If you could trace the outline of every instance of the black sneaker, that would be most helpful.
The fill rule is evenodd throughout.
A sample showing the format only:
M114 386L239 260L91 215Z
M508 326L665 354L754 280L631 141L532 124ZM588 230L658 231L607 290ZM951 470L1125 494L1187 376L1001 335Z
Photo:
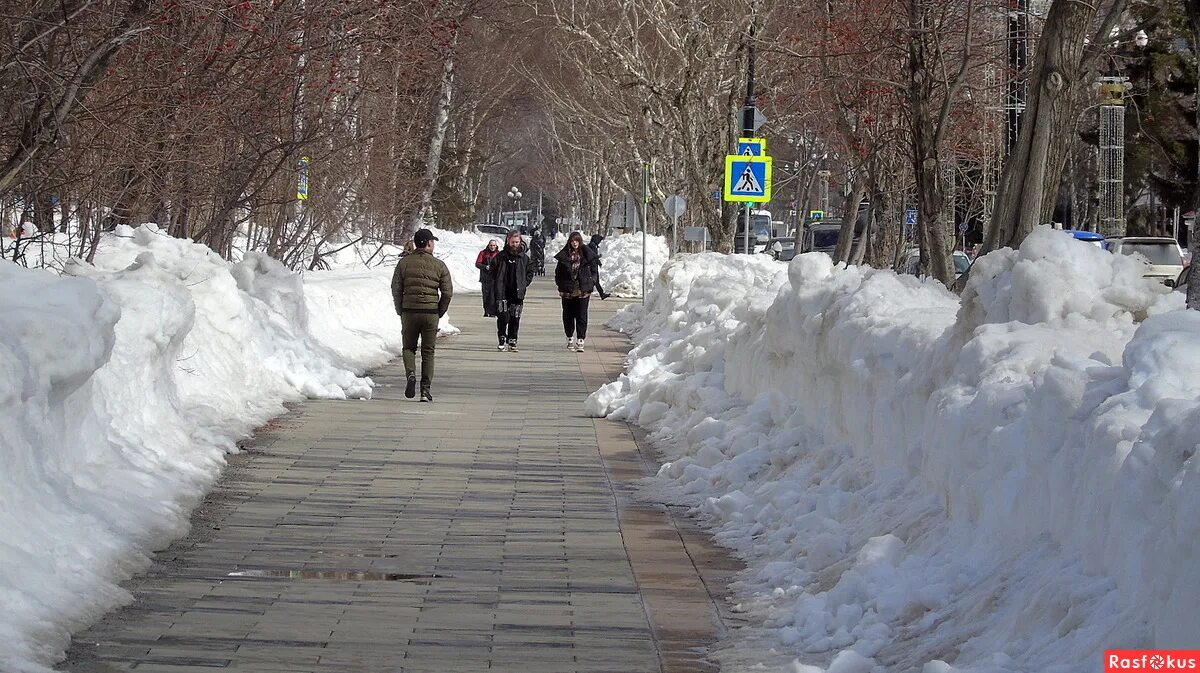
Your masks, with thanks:
M507 345L509 352L518 352L518 349L516 340L510 340Z
M601 300L605 300L611 296L611 294L606 292L601 292L600 294Z
M421 390L421 402L433 402L433 397L428 389Z
M405 397L411 399L416 396L416 389L417 381L415 376L410 376L407 380L405 391Z

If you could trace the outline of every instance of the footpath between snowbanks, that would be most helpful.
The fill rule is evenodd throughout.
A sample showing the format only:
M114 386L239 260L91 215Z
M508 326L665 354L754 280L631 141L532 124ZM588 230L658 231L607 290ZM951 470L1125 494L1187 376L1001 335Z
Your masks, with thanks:
M654 484L658 496L693 505L750 565L736 588L746 610L761 620L762 628L744 630L723 654L725 669L844 673L889 671L1031 673L1099 670L1105 647L1196 647L1200 636L1200 465L1194 455L1200 440L1200 313L1183 311L1181 298L1141 278L1137 262L1075 241L1059 232L1039 229L1018 251L1002 250L977 262L962 301L936 283L865 268L835 268L824 255L804 255L789 264L713 254L682 257L666 266L646 303L618 316L618 326L635 334L627 373L589 398L588 412L634 421L652 430L651 438L668 459Z
M60 657L71 632L129 598L117 583L148 565L150 552L185 533L190 511L214 481L236 441L285 409L282 403L306 398L367 398L373 383L360 374L400 352L400 325L390 298L391 267L294 274L270 258L255 253L232 265L201 245L169 237L151 226L122 227L104 240L93 265L69 262L61 275L0 262L0 450L0 618L0 671L43 671Z

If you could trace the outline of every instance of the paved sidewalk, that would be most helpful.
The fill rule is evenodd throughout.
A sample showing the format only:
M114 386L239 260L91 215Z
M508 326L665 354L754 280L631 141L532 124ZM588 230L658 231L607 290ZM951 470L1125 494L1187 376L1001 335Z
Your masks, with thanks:
M519 354L495 352L494 321L477 317L478 296L457 297L451 315L465 333L440 343L434 405L403 399L403 370L398 361L373 374L380 386L373 401L309 402L262 430L231 465L193 517L192 535L156 555L151 570L128 585L136 600L76 637L62 670L93 673L130 670L191 673L218 668L265 673L333 671L439 672L494 670L528 673L680 671L715 671L705 654L731 620L722 598L735 565L680 516L632 498L633 483L656 468L626 424L583 418L580 407L588 392L618 374L628 343L601 326L621 304L594 301L588 353L567 353L550 279L538 278L526 309Z

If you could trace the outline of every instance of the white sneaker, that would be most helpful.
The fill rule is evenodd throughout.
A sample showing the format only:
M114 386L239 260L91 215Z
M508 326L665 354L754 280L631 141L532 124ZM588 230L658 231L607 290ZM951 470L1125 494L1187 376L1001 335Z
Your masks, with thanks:
M503 352L507 350L507 343L502 343L497 346L497 350Z
M576 347L576 342L575 337L569 337L567 340L567 351L575 351Z
M583 353L585 349L585 343L583 339L579 339L576 345L576 352Z
M518 349L516 340L511 340L508 342L508 346L507 350L510 352L518 352Z

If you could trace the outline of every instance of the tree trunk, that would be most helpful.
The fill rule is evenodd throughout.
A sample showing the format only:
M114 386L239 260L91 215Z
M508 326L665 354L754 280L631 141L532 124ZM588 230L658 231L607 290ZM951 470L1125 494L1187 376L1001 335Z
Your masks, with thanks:
M993 218L982 252L1006 246L1018 247L1027 235L1052 212L1056 202L1070 136L1078 110L1073 102L1072 92L1080 83L1085 43L1097 14L1097 4L1065 0L1053 0L1039 41L1030 82L1030 94L1017 143L1010 161L1006 163L997 197Z
M451 103L454 88L455 66L455 59L453 51L457 42L457 30L446 52L441 80L441 90L436 109L429 145L429 150L417 208L410 219L403 238L407 239L426 222L432 220L432 200L437 181L444 146L450 119Z
M844 199L842 211L842 223L837 244L833 258L836 263L850 263L857 224L859 210L866 193L867 183L865 166L861 166L855 173L850 192Z
M913 168L916 179L917 209L918 213L917 234L922 270L950 287L955 279L948 238L942 220L945 198L940 150L941 141L933 104L933 65L930 61L929 26L918 0L909 0L909 22L912 35L909 40L909 103L911 119ZM948 100L943 102L943 106L950 105Z

